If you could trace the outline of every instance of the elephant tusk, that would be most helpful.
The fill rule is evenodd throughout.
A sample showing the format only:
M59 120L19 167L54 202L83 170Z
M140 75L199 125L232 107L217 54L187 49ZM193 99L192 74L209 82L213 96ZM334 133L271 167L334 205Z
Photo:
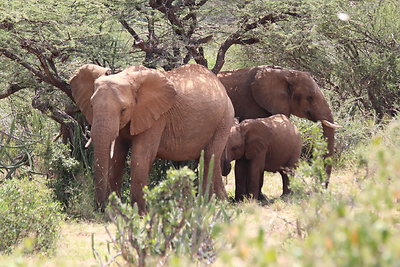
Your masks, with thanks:
M114 139L111 144L110 157L113 158L115 145L115 139Z
M89 138L88 142L85 144L85 148L88 148L90 145L92 141L92 138Z
M342 128L343 126L332 123L326 120L321 120L322 124L328 127L336 129L338 128Z

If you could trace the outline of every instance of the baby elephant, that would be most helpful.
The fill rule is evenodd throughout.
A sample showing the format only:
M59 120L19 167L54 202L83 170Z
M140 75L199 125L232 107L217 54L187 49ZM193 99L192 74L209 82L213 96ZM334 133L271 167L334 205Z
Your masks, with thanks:
M263 175L264 171L277 172L281 173L283 184L283 195L290 193L289 184L287 173L293 169L299 160L302 145L302 141L299 133L295 125L284 115L279 114L266 118L252 119L248 119L234 125L231 129L230 135L221 159L222 163L222 173L224 176L228 175L231 169L230 161L236 160L235 169L235 201L243 201L243 197L259 199L263 182Z

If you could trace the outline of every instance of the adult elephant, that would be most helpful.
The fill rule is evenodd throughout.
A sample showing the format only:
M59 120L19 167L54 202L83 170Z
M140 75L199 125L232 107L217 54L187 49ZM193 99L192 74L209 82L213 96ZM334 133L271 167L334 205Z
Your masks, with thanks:
M326 156L332 156L334 153L334 129L342 126L334 124L332 112L322 92L315 81L308 72L304 72L273 66L257 66L255 67L247 68L221 72L217 75L222 83L223 83L235 109L235 116L241 120L266 117L276 114L282 114L289 116L292 114L299 117L308 119L314 122L321 121L324 135L327 139L328 152ZM332 165L326 165L325 169L327 173L327 179L324 186L328 188L330 173L331 175Z
M121 179L128 150L132 149L131 162L131 202L136 202L142 215L145 211L145 202L143 198L143 187L147 184L149 170L156 157L176 161L198 159L202 150L205 150L205 166L207 167L213 154L216 158L211 189L219 198L226 198L227 194L223 185L220 164L220 158L233 123L233 107L222 84L216 76L207 69L199 65L186 65L168 72L164 72L143 67L130 67L117 74L108 75L108 69L92 64L87 64L78 69L70 80L73 96L77 104L91 125L91 136L94 148L95 196L97 202L102 208L111 191L121 192Z

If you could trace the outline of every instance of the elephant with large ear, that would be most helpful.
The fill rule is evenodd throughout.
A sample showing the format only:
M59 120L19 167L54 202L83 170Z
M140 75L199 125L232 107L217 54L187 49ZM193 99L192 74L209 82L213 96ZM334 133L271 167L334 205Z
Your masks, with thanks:
M333 156L334 152L334 129L342 127L334 123L332 112L322 92L312 77L309 73L272 66L258 66L249 68L221 72L217 75L224 85L235 109L235 116L242 120L252 118L259 118L266 117L276 114L282 114L289 116L292 114L299 117L308 119L314 122L321 121L324 135L327 140L328 151L326 156ZM329 179L332 169L332 165L325 165L327 179L324 186L328 187Z
M299 132L294 124L283 114L278 114L266 118L248 119L234 125L231 130L221 161L223 168L222 175L228 175L231 169L231 161L236 159L235 168L235 201L243 201L243 197L259 199L261 195L261 190L263 183L264 171L277 172L281 173L283 184L283 191L282 195L290 194L288 173L294 169L300 157L302 142Z
M163 159L179 161L198 159L203 149L205 153L205 167L209 164L212 154L216 158L212 177L211 190L219 197L225 199L227 195L222 181L220 158L233 123L233 107L222 84L216 76L203 66L197 65L186 65L168 72L164 72L143 67L130 67L117 74L108 75L108 69L92 64L87 64L78 69L70 80L73 96L77 104L91 125L91 136L94 148L95 192L96 201L102 208L112 190L120 194L121 188L121 180L128 151L131 148L131 201L137 204L141 215L146 211L142 188L147 184L149 170L156 157Z

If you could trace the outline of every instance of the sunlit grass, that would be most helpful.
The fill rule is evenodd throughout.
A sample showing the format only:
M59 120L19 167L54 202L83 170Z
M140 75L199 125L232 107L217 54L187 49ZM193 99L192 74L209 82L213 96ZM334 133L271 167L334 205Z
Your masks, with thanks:
M294 240L303 239L305 234L301 220L310 208L310 199L297 198L293 196L285 199L281 199L282 182L279 174L265 173L263 192L271 202L261 205L253 201L246 201L235 206L242 211L241 215L231 224L224 229L220 236L224 242L229 242L245 231L247 238L242 244L236 244L234 248L240 252L228 254L238 258L228 261L239 265L246 259L246 255L252 253L253 248L247 246L247 242L256 240L261 228L265 237L262 241L265 249L274 249L279 248L283 250ZM23 266L99 266L93 256L92 245L92 234L94 234L95 249L104 257L107 253L107 242L109 238L104 226L114 231L114 227L108 224L77 222L65 222L62 226L59 240L54 255L50 257L43 257L39 255L31 256L24 256L17 251L13 255L0 257L0 266L9 266L18 262ZM334 197L342 198L351 196L359 193L358 180L365 174L358 169L337 170L333 171L329 190ZM227 178L226 188L232 197L234 192L234 178L231 173ZM223 266L225 261L220 261L224 258L223 252L214 265ZM277 258L277 262L285 265L285 256ZM247 229L241 229L244 225Z
M92 245L92 234L94 234L94 245L97 251L103 256L107 254L107 242L109 238L105 228L106 226L112 233L115 228L113 225L96 223L74 222L66 222L62 224L60 236L54 255L49 257L44 257L40 255L33 255L25 256L20 253L18 249L14 254L7 256L0 256L0 266L28 266L55 266L59 267L80 266L97 266L99 265L93 256Z

